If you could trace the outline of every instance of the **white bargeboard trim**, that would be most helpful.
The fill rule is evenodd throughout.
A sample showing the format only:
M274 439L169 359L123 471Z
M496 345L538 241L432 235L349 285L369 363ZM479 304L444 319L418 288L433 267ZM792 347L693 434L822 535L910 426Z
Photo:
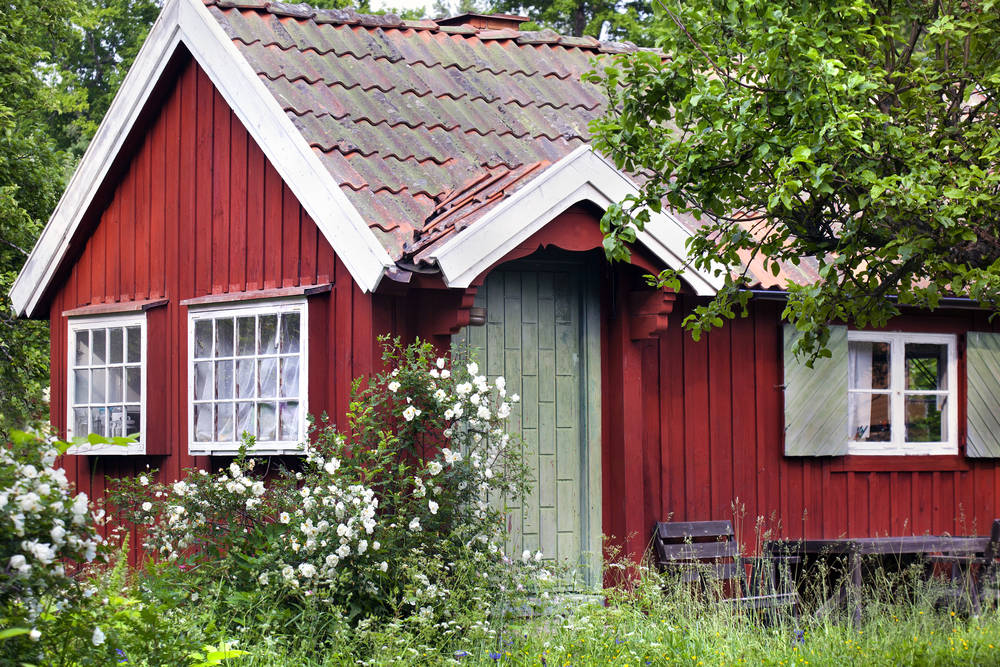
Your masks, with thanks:
M545 169L542 173L500 204L481 219L460 232L429 256L437 262L448 287L467 288L477 277L573 204L588 200L606 210L613 203L621 202L628 194L639 194L639 189L628 177L589 146L584 145ZM685 242L692 234L668 213L653 213L644 230L637 233L637 240L670 268L684 270L684 278L698 295L709 296L716 294L723 284L723 278L691 267L686 258Z
M362 290L373 291L393 261L355 208L226 33L200 0L168 0L112 103L33 250L9 293L15 310L20 315L35 316L42 297L63 260L85 214L90 207L173 54L181 44L185 45L324 235Z

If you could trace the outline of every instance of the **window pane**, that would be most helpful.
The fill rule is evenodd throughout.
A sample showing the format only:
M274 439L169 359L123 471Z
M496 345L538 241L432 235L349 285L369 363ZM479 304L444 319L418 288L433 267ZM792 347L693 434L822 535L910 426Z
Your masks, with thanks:
M230 360L216 362L215 369L215 398L220 399L228 399L233 397L233 361Z
M126 389L125 400L129 402L137 402L141 400L141 371L140 367L126 367Z
M212 362L198 362L194 364L194 400L198 401L203 400L208 400L212 398L211 388L212 384Z
M265 441L274 441L276 438L276 405L273 403L262 403L258 405L258 440Z
M127 363L141 363L141 339L139 327L129 327L127 330Z
M74 404L85 404L89 403L89 378L90 372L86 370L78 370L74 372Z
M889 389L890 359L890 346L888 342L857 341L849 341L849 389Z
M96 369L91 371L91 403L95 404L104 403L106 399L106 369Z
M255 339L256 339L255 331L256 321L254 317L242 317L237 319L238 341L238 345L237 354L241 356L250 356L254 354L256 345Z
M90 432L100 435L107 436L107 431L106 408L102 407L98 408L91 408L91 425Z
M236 414L236 428L235 435L242 440L244 432L253 435L255 431L253 424L254 410L255 404L251 402L237 403Z
M109 353L110 363L115 364L123 363L124 347L124 330L121 328L113 328L108 330L109 340Z
M210 357L212 353L212 320L197 320L194 327L195 332L194 337L194 354L195 358L203 358Z
M300 323L300 315L297 313L282 314L281 321L281 353L297 353L299 349Z
M280 395L284 398L294 398L298 397L299 387L299 359L296 357L285 357L281 359L281 382Z
M233 431L233 403L222 403L216 405L216 423L215 440L221 442L230 442L234 440Z
M946 430L946 419L943 419L944 410L947 403L947 397L935 395L907 395L905 398L906 442L944 442L948 437Z
M255 386L254 375L255 361L252 359L241 359L236 361L236 398L253 398Z
M211 442L213 434L212 422L213 412L211 404L200 404L194 406L194 436L196 442Z
M106 333L104 329L92 330L92 365L105 365L107 360L106 347Z
M140 405L126 405L126 435L139 434L141 425Z
M234 342L234 319L218 319L215 321L216 331L216 338L215 357L222 357L233 356Z
M946 379L948 345L936 344L906 344L905 353L906 390L948 390Z
M277 397L277 359L273 358L259 359L259 396L267 398Z
M887 442L891 440L890 394L875 394L852 392L849 395L849 439L853 441L870 442Z
M73 410L74 418L74 423L73 428L74 432L74 436L86 436L89 432L89 410L86 408L77 408Z
M258 354L275 354L277 351L276 339L277 331L277 315L266 315L259 318L260 336L258 343Z
M108 369L108 401L114 403L119 403L123 401L124 381L123 373L124 369L120 367Z
M125 414L123 406L115 406L110 408L109 407L110 421L110 430L109 435L112 437L124 435L124 428Z
M289 402L280 404L280 439L284 441L290 441L297 440L299 435L298 418L298 402Z
M84 366L89 364L90 352L90 345L89 341L90 335L90 331L77 331L75 335L76 341L75 347L76 351L76 357L75 361L77 366Z

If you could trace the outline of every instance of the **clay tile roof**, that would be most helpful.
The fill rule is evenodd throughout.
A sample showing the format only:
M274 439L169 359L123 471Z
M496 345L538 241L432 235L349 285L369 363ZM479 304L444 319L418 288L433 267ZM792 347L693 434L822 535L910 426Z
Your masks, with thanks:
M206 0L206 5L386 247L393 259L403 260L468 224L533 174L589 141L588 122L601 114L606 100L597 85L581 82L581 75L592 68L591 59L621 49L590 38L565 38L552 31L522 32L512 28L477 28L466 25L439 25L433 21L403 21L394 15L372 16L349 10L322 10L300 3ZM454 198L479 182L490 195L480 201L473 193L460 201ZM518 17L502 17L512 25Z
M208 9L298 129L396 262L421 262L435 245L468 226L551 164L590 140L588 123L602 114L607 100L598 86L580 80L598 58L637 50L631 43L602 42L590 37L566 37L549 30L522 32L516 29L520 16L474 16L481 28L460 18L406 22L393 15L373 16L346 9L315 9L307 4L241 0L204 0ZM792 274L776 279L763 272L761 286L771 286ZM683 224L696 228L694 218L678 216Z

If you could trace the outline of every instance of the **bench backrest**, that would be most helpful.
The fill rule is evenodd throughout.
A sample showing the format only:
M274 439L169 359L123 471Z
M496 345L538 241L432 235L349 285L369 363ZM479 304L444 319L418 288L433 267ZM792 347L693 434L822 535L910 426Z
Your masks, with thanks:
M723 581L737 579L742 580L744 574L739 551L732 526L731 521L697 521L693 522L657 522L654 535L654 549L657 563L661 569L684 565L696 566L699 571L709 570L715 578Z

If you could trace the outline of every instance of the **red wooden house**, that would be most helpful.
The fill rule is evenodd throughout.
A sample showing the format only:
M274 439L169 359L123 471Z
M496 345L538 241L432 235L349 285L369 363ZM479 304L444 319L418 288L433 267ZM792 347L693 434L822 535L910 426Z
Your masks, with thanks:
M683 316L717 289L717 277L689 270L679 293L651 290L641 276L685 261L684 242L696 222L664 212L639 235L630 264L610 266L603 259L598 222L604 208L636 189L635 180L589 149L587 124L606 103L599 88L579 81L593 60L634 47L520 30L517 16L464 16L438 21L410 21L255 0L169 0L10 295L19 313L51 321L51 421L64 435L142 433L133 448L81 448L65 462L80 488L99 497L107 477L158 466L168 479L232 453L243 430L256 434L261 454L288 454L303 439L306 413L343 416L352 379L374 370L379 333L419 336L446 347L456 334L480 346L488 373L503 375L524 400L514 420L538 480L515 525L519 540L552 556L598 551L601 533L624 541L631 553L642 551L656 519L732 519L734 502L744 506L743 540L752 541L753 517L764 516L777 533L792 538L984 531L1000 510L1000 347L985 314L959 299L937 312L907 314L883 331L835 330L832 359L809 371L789 355L780 320L782 289L790 281L816 279L806 267L758 277L750 314L696 343L678 327Z

